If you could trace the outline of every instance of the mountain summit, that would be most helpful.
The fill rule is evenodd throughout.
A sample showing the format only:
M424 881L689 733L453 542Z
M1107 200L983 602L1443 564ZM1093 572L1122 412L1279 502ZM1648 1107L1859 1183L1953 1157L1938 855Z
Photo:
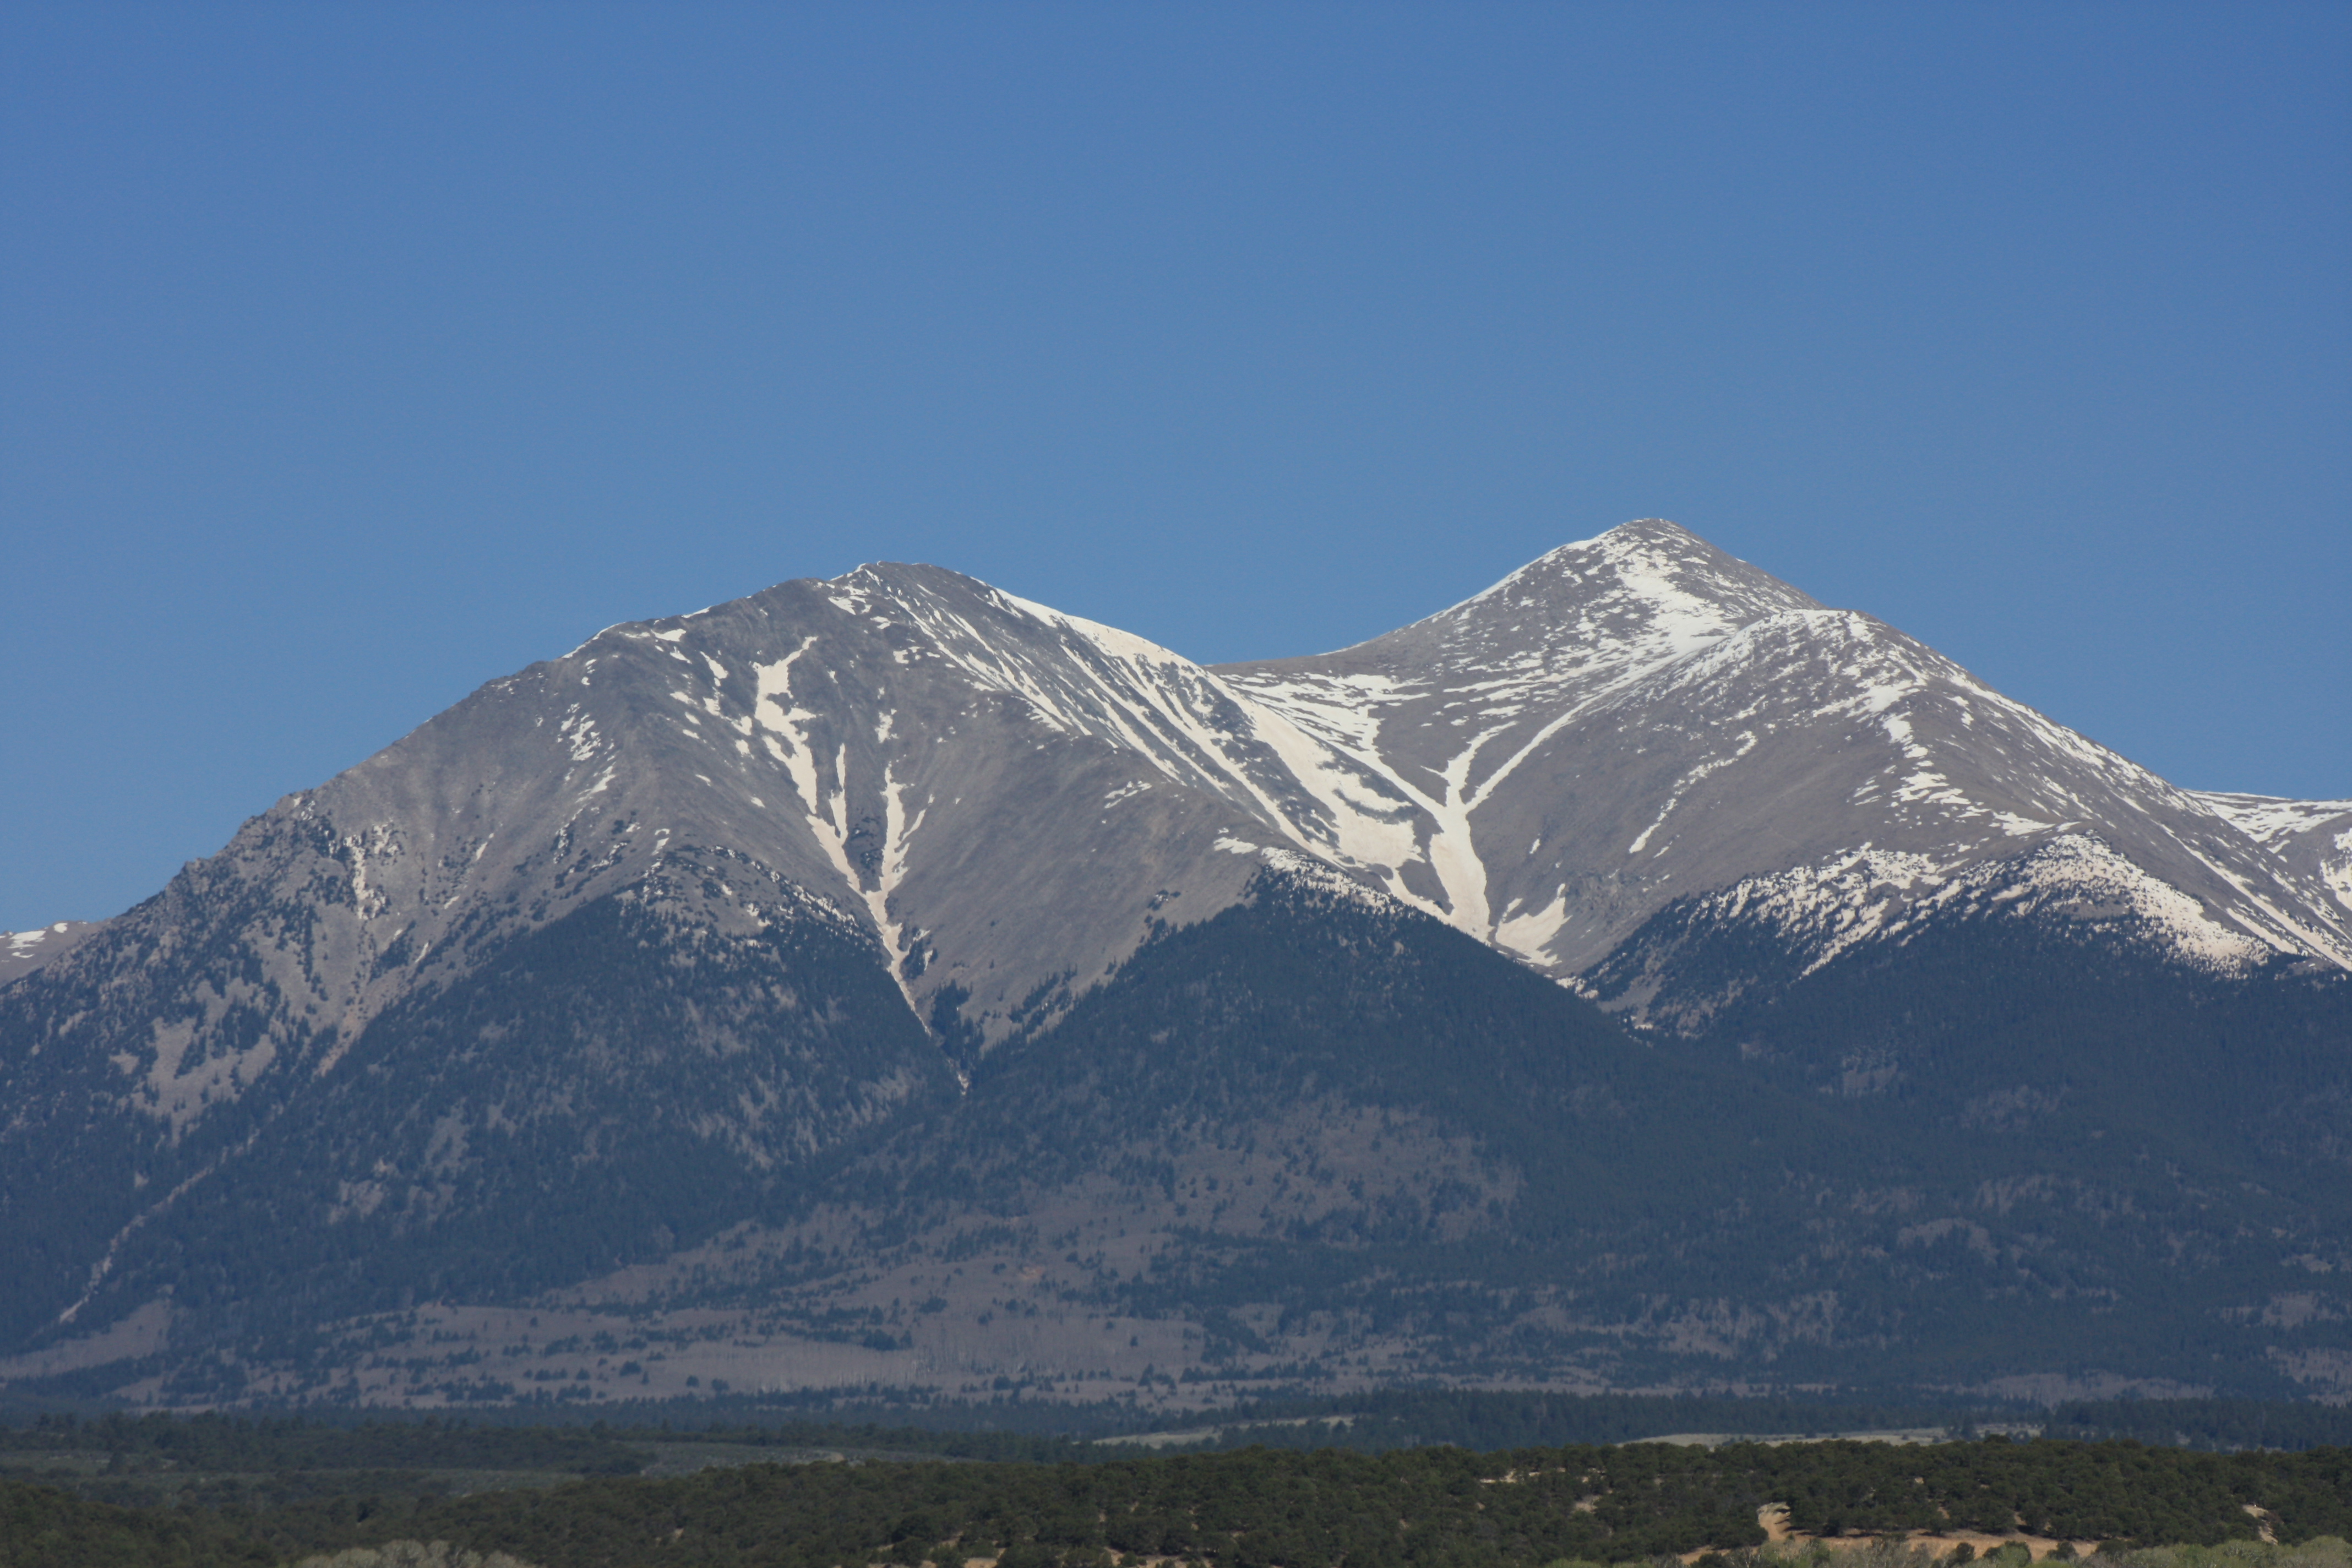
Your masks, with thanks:
M234 1352L245 1390L394 1397L336 1339L374 1315L438 1300L495 1341L533 1303L795 1301L737 1326L775 1382L855 1375L945 1387L1014 1362L1135 1380L980 1289L973 1258L1109 1311L1152 1365L1501 1364L1543 1378L1674 1377L1693 1354L1748 1363L1868 1342L1884 1368L1924 1366L1984 1322L1927 1326L1876 1256L1986 1300L2023 1288L2044 1361L1978 1372L2022 1374L2103 1342L2072 1302L2132 1297L2145 1343L2271 1310L2213 1260L2272 1269L2344 1233L2346 971L2352 968L2352 807L2185 792L2020 704L1883 622L1821 604L1671 523L1649 519L1561 547L1452 609L1338 653L1215 668L935 566L877 563L668 619L621 626L473 695L343 775L284 799L146 903L97 928L16 943L0 997L0 1233L25 1267L0 1306L20 1378L154 1356L173 1378ZM2056 1173L2032 1140L2085 1121L2172 1174ZM1922 1188L1917 1162L2014 1169L2023 1138L2041 1206L1982 1214L1981 1187ZM2305 1313L2230 1364L2334 1377L2326 1317ZM2020 1262L2096 1199L2143 1217L2074 1237L2066 1268ZM1433 1268L1465 1301L1453 1340L1407 1301ZM1707 1158L1655 1163L1690 1126L1710 1128ZM2185 1194L2252 1180L2263 1192L2215 1211ZM1770 1127L1838 1152L1791 1163ZM2193 1289L2162 1272L2207 1237ZM811 1324L865 1323L839 1354ZM1832 1190L1861 1218L1807 1220Z
M2238 968L2280 954L2352 965L2352 910L2310 867L2284 861L2210 800L2184 791L1996 692L1927 647L1863 614L1830 609L1672 524L1650 520L1559 549L1454 609L1339 654L1223 668L1236 686L1376 769L1415 799L1416 854L1383 870L1389 889L1564 978L1585 971L1676 900L1710 898L1714 918L1759 922L1811 961L1959 903L2013 902L2106 922L2187 963Z

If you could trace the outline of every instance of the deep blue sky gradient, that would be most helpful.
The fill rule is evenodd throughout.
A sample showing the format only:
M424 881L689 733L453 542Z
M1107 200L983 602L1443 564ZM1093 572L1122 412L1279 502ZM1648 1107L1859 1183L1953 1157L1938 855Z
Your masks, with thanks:
M1443 607L1554 545L1639 515L1667 515L1827 601L1880 615L2037 707L2187 785L2352 795L2352 9L2339 5L106 5L0 9L0 928L117 912L275 799L354 763L476 687L619 620L673 613L875 558L935 561L1213 661L1342 646Z

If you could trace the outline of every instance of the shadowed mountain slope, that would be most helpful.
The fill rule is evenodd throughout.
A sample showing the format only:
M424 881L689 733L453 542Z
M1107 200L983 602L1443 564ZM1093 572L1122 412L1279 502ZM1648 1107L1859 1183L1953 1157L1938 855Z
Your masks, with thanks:
M1992 690L1924 646L1651 521L1560 548L1460 606L1338 654L1216 668L936 567L881 564L605 633L473 695L354 769L282 801L140 907L99 926L9 939L0 995L0 1246L18 1266L0 1299L1 1376L183 1397L515 1398L525 1350L583 1397L650 1360L583 1352L623 1313L672 1384L895 1382L942 1389L1041 1374L1099 1394L1277 1375L1509 1377L1589 1385L1725 1376L2127 1380L2146 1386L2351 1389L2351 937L2341 805L2186 793Z

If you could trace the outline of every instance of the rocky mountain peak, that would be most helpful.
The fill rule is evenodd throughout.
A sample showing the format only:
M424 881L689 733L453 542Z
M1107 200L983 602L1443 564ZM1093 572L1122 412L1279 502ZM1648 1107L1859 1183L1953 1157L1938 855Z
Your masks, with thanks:
M1378 1181L1402 1171L1448 1247L1510 1218L1547 1169L1580 1205L1586 1183L1550 1160L1648 1104L1597 1174L1665 1152L1710 1225L1732 1180L1686 1181L1683 1131L1775 1082L1802 1087L1790 1114L1904 1086L1964 1130L2146 1110L2130 1094L2092 1110L2079 1054L2055 1065L2016 1016L2099 1029L2136 1093L2146 1041L2213 999L2231 1043L2336 1029L2352 953L2352 804L2190 795L1996 691L1892 626L1816 601L1669 522L1647 519L1557 549L1454 607L1333 655L1217 668L937 566L879 562L674 617L621 626L482 689L337 779L290 796L115 921L0 939L0 1255L34 1260L0 1303L0 1351L148 1317L192 1355L261 1302L299 1313L375 1314L422 1298L540 1305L593 1268L677 1268L676 1286L771 1304L799 1289L819 1355L827 1378L1031 1363L1036 1321L982 1294L1034 1246L1001 1223L964 1235L981 1170L1063 1184L989 1196L994 1216L1070 1215L1045 1261L1133 1244L1125 1280L1038 1272L1039 1286L1180 1300L1192 1237L1237 1223L1252 1247L1402 1234ZM2345 1148L2336 1125L2270 1121L2270 1103L2350 1105L2338 1075L2285 1093L2242 1073L2263 1147ZM1658 1067L1682 1034L1749 1077L1709 1091ZM1559 1273L1655 1245L1638 1214L1613 1242L1578 1231ZM1139 1326L1108 1337L1162 1364L1197 1335ZM830 1189L856 1208L743 1239ZM1525 1111L1531 1163L1494 1163L1498 1127ZM1762 1151L1741 1182L1780 1180L1780 1153L1739 1135L1713 1152ZM2203 1110L2218 1082L2176 1077L2158 1099ZM1524 1236L1564 1237L1566 1207L1535 1206ZM2074 994L2126 973L2086 1025ZM1884 1258L1917 1229L1838 1244ZM1641 1050L1592 1002L1650 1027Z
M1608 684L1686 654L1773 614L1822 609L1816 600L1666 520L1652 519L1622 524L1598 536L1559 546L1474 596L1411 625L1338 653L1246 667L1274 670L1307 667L1377 673L1423 685L1480 683L1516 674L1540 674L1548 683Z

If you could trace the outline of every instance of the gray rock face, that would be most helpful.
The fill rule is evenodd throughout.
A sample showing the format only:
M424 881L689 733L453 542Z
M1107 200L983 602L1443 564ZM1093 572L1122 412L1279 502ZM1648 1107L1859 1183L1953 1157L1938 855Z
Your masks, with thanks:
M2299 872L2317 881L2344 910L2352 911L2352 800L2302 801L2252 795L2200 792L2198 798Z
M456 982L519 937L656 874L684 848L723 852L741 870L668 895L680 918L740 935L776 919L774 888L803 889L877 942L904 997L960 1071L988 1044L1044 1025L1161 926L1199 921L1233 904L1268 857L1335 868L1571 984L1673 900L1703 897L1816 961L1933 916L1941 900L1993 898L2049 919L2100 918L2191 964L2231 970L2281 953L2352 965L2352 806L2187 793L1993 690L1893 627L1817 602L1669 523L1651 520L1555 551L1462 605L1337 654L1215 668L931 566L870 565L831 582L798 581L688 616L610 628L562 658L495 682L345 774L280 802L161 896L100 928L13 941L60 983L103 984L106 1009L44 1026L137 1110L179 1133L271 1071L327 1073L384 1008Z
M1652 520L1561 548L1464 605L1359 647L1316 658L1223 668L1231 684L1343 752L1412 803L1392 819L1411 847L1368 865L1370 829L1346 825L1324 847L1403 897L1565 980L1589 969L1671 900L1711 894L1783 939L1828 953L1900 928L1989 874L2053 919L2093 909L2187 963L2227 970L2278 953L2352 964L2352 932L2315 856L2283 855L2211 798L2186 792L1990 689L1932 650L1864 614L1828 609L1672 524Z
M319 1317L384 1309L369 1279L407 1268L422 1296L512 1303L608 1270L648 1268L803 1196L790 1179L857 1140L986 1099L986 1071L1052 1036L1160 936L1262 922L1274 883L1402 921L1431 914L1516 962L1647 1024L1697 1032L1752 986L1962 919L2081 933L2206 976L2352 968L2352 805L2187 793L2005 697L1893 627L1815 600L1654 520L1560 548L1466 603L1359 647L1313 658L1214 668L935 567L886 564L778 587L691 616L621 626L478 692L348 773L281 802L116 921L7 938L0 955L0 1248L33 1262L0 1307L0 1343L31 1344L105 1323L237 1321L224 1258ZM1468 1125L1430 1135L1396 1180L1444 1186ZM1165 1028L1116 1011L1087 1038L1148 1057ZM1936 1070L1919 1052L1839 1068L1861 1089ZM1441 931L1488 973L1566 1007L1574 1000ZM1272 1026L1227 1041L1227 1066L1304 1038ZM1387 978L1378 942L1348 991L1370 995ZM2297 1148L2336 1147L2332 1124L2278 1134ZM969 1221L947 1183L942 1237ZM1160 1136L1159 1103L1127 1110Z
M1261 831L1246 791L1154 706L1183 700L1187 664L1129 639L1111 646L950 573L890 567L785 586L688 618L611 629L565 657L494 683L332 782L284 799L161 895L100 929L47 977L104 983L112 1020L84 1053L120 1063L119 1088L146 1113L182 1127L275 1069L326 1073L374 1018L406 997L452 984L516 939L656 874L686 847L732 855L741 873L678 893L693 920L738 934L766 924L775 885L807 890L880 943L908 1002L925 1017L946 987L993 1035L1050 1008L1056 989L1100 974L1160 920L1210 914L1235 898L1257 862L1216 846Z
M0 932L0 987L66 953L97 928L100 923L66 921L22 932Z

